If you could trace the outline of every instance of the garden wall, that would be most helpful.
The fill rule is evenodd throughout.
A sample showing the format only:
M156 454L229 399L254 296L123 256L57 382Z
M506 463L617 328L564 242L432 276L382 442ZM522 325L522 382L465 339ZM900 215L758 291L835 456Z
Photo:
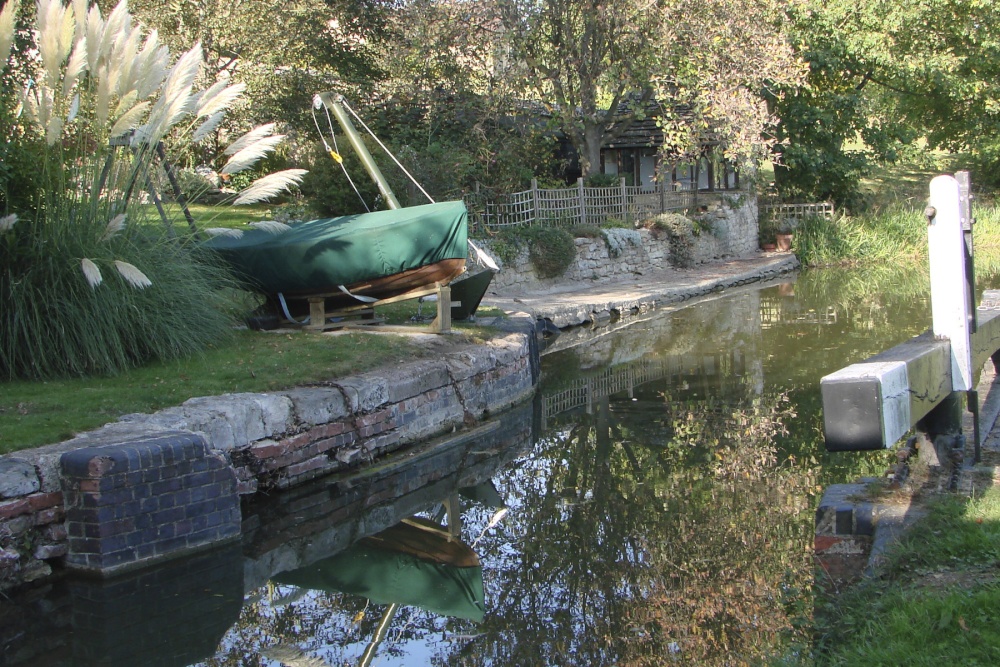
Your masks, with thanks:
M542 289L562 283L603 281L629 277L671 267L671 253L669 237L665 232L645 229L605 229L605 238L576 238L577 259L561 277L539 279L525 247L494 278L491 290L512 293ZM758 251L757 203L755 198L745 196L733 199L724 195L707 202L699 216L706 230L696 236L691 261L696 264L727 258L749 257ZM486 239L481 242L496 256L496 241Z
M184 554L239 536L238 498L264 491L289 488L320 476L365 465L381 455L475 423L527 399L534 392L533 361L529 335L510 332L478 345L457 348L436 359L416 361L399 367L330 381L326 385L259 394L236 394L190 399L181 405L149 415L133 415L69 441L0 457L0 589L49 576L55 563L104 575Z

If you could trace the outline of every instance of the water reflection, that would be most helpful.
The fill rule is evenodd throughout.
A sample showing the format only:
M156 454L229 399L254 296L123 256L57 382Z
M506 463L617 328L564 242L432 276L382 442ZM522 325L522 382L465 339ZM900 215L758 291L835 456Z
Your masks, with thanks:
M238 618L203 665L414 665L574 665L751 664L807 644L811 608L813 507L824 485L884 470L885 454L826 454L822 446L819 377L915 335L929 326L925 283L907 269L900 273L813 272L764 290L746 289L676 312L625 323L609 335L585 336L543 358L543 387L537 403L505 416L505 425L425 448L360 475L331 478L246 509L241 571L245 602ZM413 528L432 542L401 555L399 531ZM59 659L11 664L78 664L63 651ZM321 572L329 585L306 579ZM395 576L405 589L387 587Z

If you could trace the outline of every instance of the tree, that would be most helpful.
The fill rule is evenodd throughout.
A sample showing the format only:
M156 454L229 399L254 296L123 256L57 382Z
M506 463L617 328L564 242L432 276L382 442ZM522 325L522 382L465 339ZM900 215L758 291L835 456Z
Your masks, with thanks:
M655 92L651 84L653 57L652 46L656 39L658 21L657 2L627 0L497 0L496 8L514 57L524 63L524 80L577 151L584 175L594 174L600 170L600 150L603 143L621 134L644 109ZM639 94L623 107L629 93Z
M804 72L781 28L778 1L730 0L648 0L642 3L628 0L495 0L514 55L525 63L525 80L533 94L546 103L556 122L578 152L585 175L599 172L600 146L624 132L632 122L648 112L647 102L656 98L660 103L669 154L696 154L707 143L719 143L731 159L746 161L760 156L770 143L766 131L770 117L759 96L765 87L778 84L791 85L801 80Z
M152 0L133 0L135 15L147 25L157 30L167 45L201 43L210 75L237 78L247 84L247 101L242 122L249 126L261 118L278 118L303 131L310 131L312 121L309 112L312 96L333 87L370 88L373 82L386 76L376 56L377 45L393 36L387 25L389 12L397 6L397 0L244 0L235 3L218 0L197 0L163 3Z
M849 207L860 203L859 179L877 162L894 162L902 148L923 135L931 148L970 152L980 165L979 179L1000 180L1000 142L995 141L1000 129L1000 86L996 83L1000 68L1000 24L996 23L992 3L976 0L897 0L873 4L860 4L843 0L826 1L811 0L789 5L788 16L797 50L811 68L806 86L786 87L770 99L772 110L779 116L776 185L788 197L830 198Z

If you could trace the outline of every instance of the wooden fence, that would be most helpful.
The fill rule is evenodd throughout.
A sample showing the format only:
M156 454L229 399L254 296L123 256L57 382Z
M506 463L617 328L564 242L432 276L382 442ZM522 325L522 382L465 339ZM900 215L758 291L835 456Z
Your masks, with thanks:
M805 217L816 216L829 220L833 220L835 216L834 205L829 202L801 204L769 203L762 202L759 211L761 215L768 215L774 220L782 220L793 219L797 221Z
M632 222L645 219L664 212L697 208L699 202L715 194L693 190L673 190L662 184L651 190L643 186L627 186L623 177L618 185L607 187L585 187L581 177L574 188L541 189L533 178L531 190L514 193L498 193L481 189L465 195L464 200L469 211L470 233L486 231L494 233L505 228L536 225L545 226L573 226L586 224L599 225L610 219ZM733 197L745 195L744 191L729 191Z

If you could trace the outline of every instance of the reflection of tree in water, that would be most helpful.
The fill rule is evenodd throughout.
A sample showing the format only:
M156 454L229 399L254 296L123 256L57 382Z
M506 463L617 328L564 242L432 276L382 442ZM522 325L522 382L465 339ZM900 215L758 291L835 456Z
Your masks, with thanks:
M807 509L814 484L812 472L789 461L778 465L776 441L793 413L785 395L775 392L759 395L745 388L722 400L659 400L660 415L638 410L628 397L601 400L592 414L573 415L516 471L505 474L501 488L506 490L516 524L505 524L506 538L514 540L514 548L494 565L493 613L487 618L489 644L475 645L492 664L662 664L672 655L683 663L738 664L780 650L782 638L795 631L785 602L791 591L805 590L811 578L811 517ZM655 393L637 395L643 403L655 403ZM659 424L660 438L653 437L649 423Z

